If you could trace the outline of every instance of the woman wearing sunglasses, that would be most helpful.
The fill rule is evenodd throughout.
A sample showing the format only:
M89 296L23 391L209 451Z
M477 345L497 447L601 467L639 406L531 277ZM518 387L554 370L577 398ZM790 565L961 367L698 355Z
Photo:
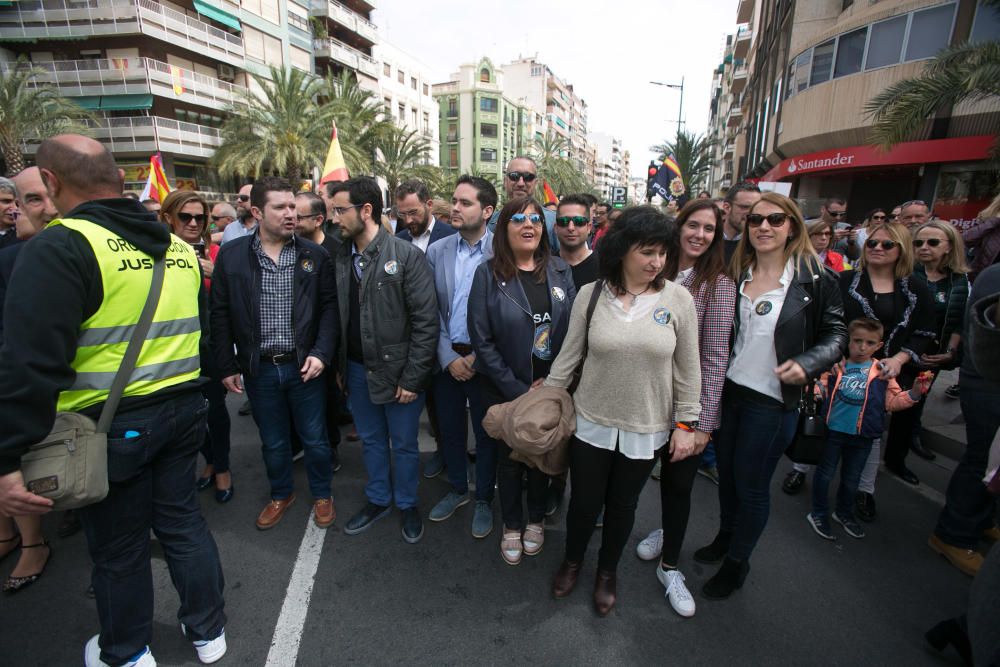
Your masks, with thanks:
M649 534L637 547L637 555L644 560L660 559L656 578L666 587L666 596L675 612L687 618L694 615L695 603L684 583L684 577L678 569L680 552L689 519L692 487L700 464L715 468L714 450L710 460L702 455L719 423L719 411L730 350L730 338L736 302L736 286L726 274L722 228L723 214L710 199L698 199L687 203L681 210L676 222L679 232L679 247L667 255L666 277L686 288L693 298L697 317L701 379L700 394L701 413L695 433L695 448L691 456L673 461L669 447L660 448L661 471L659 483L661 504L661 528Z
M932 296L924 283L913 275L913 246L910 234L902 224L888 223L872 225L856 270L841 273L841 290L843 294L846 321L867 317L879 321L884 327L883 347L873 356L880 361L883 379L895 378L903 390L910 389L917 374L920 356L932 349L934 318ZM874 490L881 445L876 439L861 479L854 512L864 521L873 521L876 513ZM916 484L919 480L905 465L905 457L909 449L909 442L886 443L884 457L887 468L906 482Z
M933 297L934 321L934 339L920 358L920 367L934 371L956 368L960 361L958 354L969 288L968 272L962 239L952 225L941 221L930 221L917 229L914 235L913 246L917 261L913 276L928 287ZM926 398L926 394L917 405L894 414L887 436L887 451L894 451L900 447L908 447L921 458L932 460L936 457L920 443L920 421Z
M844 256L831 248L833 235L833 226L828 222L819 220L808 225L808 235L813 247L824 265L839 273L845 270Z
M857 247L863 251L864 243L868 236L869 230L873 225L891 221L887 212L881 208L875 208L867 213L864 219L857 229L855 242Z
M202 359L202 374L210 379L202 388L203 395L209 402L208 427L201 451L207 463L197 483L197 488L202 491L215 485L215 499L220 503L227 503L232 499L234 492L229 468L230 436L231 421L225 403L226 392L214 369L212 355L204 355ZM175 235L195 248L205 279L206 295L209 291L214 262L220 247L211 242L208 224L208 204L196 192L177 190L170 193L161 204L160 219L170 227Z
M486 407L514 400L542 383L560 350L568 328L571 307L576 293L570 267L559 258L552 256L541 204L532 198L520 198L507 203L500 212L494 235L493 258L479 266L475 273L468 302L468 325L475 356L474 369L480 377ZM517 565L524 555L536 555L542 550L544 542L544 520L549 479L543 472L510 459L511 449L501 441L498 445L497 473L503 525L500 555L509 565ZM522 499L526 477L528 517L525 524Z
M811 246L799 207L789 198L767 191L752 208L729 267L739 289L732 336L733 350L722 395L721 424L715 444L719 470L720 530L711 544L695 552L695 561L723 564L701 590L710 599L725 599L742 586L749 570L749 559L768 521L770 500L770 482L779 460L796 433L798 407L804 385L840 360L847 340L842 299L835 274L823 267Z

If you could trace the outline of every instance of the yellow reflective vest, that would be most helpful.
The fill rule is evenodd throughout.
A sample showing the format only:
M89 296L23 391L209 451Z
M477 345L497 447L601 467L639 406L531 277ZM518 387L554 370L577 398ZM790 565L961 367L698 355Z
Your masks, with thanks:
M76 353L71 365L76 372L76 379L70 388L60 393L56 410L76 412L105 401L147 298L152 278L153 258L116 234L95 223L80 219L56 219L49 225L62 225L80 233L93 249L100 271L103 289L103 300L98 310L81 324ZM190 245L171 235L171 243L166 255L164 284L150 330L142 347L135 367L122 397L148 395L172 386L197 379L200 374L199 344L201 335L198 296L202 278L196 255Z

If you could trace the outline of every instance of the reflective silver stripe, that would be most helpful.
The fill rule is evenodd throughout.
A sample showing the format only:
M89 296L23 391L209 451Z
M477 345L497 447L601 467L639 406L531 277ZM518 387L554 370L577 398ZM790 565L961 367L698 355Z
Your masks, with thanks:
M78 341L78 347L84 347L122 343L129 342L136 325L122 325L118 326L93 328L82 331ZM200 318L196 315L186 318L152 323L146 340L193 333L200 330Z
M191 357L157 364L152 364L136 368L129 379L129 384L142 381L151 381L160 380L200 370L200 359L199 354ZM74 383L67 391L82 391L86 390L109 391L117 371L108 372L78 372Z

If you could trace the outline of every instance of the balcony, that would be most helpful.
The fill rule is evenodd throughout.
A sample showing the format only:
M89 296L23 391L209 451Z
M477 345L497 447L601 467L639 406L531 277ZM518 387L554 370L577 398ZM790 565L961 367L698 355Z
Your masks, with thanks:
M748 27L742 27L738 30L734 46L733 57L736 58L745 58L748 54L753 35L753 31Z
M731 158L734 152L735 143L732 139L726 142L723 151L723 158Z
M730 107L727 116L727 125L731 127L738 126L742 119L742 109L734 102Z
M379 76L379 64L371 57L359 52L358 55L358 70L363 73L377 80Z
M754 0L739 0L737 12L737 23L749 23L753 15L754 4Z
M62 94L69 97L113 95L150 94L209 107L218 110L241 101L245 88L186 69L171 66L164 62L146 58L116 58L114 59L57 61L34 63L30 66L43 71L38 80L56 86Z
M309 15L320 18L328 18L372 44L377 43L377 29L375 25L345 5L335 0L314 0Z
M361 71L375 78L378 78L378 63L368 56L340 41L333 38L322 40L318 39L314 41L314 49L316 58L327 58L341 63L352 69Z
M737 95L742 92L747 82L748 70L745 61L738 61L732 71L732 75L730 81L730 89L733 94Z
M216 128L154 116L118 118L101 117L87 122L93 136L104 144L114 153L135 153L147 156L159 151L191 157L210 158L221 143L220 131ZM27 151L32 154L37 150L37 144L28 144Z
M108 35L144 34L239 67L243 66L245 53L242 38L214 27L205 22L169 8L153 0L30 0L25 2L19 2L0 13L0 40L71 39Z

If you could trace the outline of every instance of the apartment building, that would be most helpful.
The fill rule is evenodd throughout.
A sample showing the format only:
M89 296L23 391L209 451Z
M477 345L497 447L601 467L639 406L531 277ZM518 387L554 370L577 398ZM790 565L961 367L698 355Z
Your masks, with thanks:
M399 48L383 41L376 45L373 54L381 67L378 82L379 94L389 115L399 127L419 132L429 144L427 163L435 165L439 164L441 146L439 120L439 106L432 93L432 85L428 67L413 56Z
M269 77L269 66L294 67L311 72L348 67L377 86L378 69L370 55L378 33L369 19L374 4L357 0L332 1L281 0L26 0L0 5L0 59L7 68L21 55L43 71L41 79L56 86L60 92L97 114L91 128L96 138L108 145L126 174L126 189L139 190L146 182L149 156L160 151L168 178L175 187L210 192L232 191L236 184L224 182L206 163L221 142L219 130L227 107L237 101L252 83L249 73Z
M486 57L477 62L464 64L452 76L450 81L432 85L432 94L439 105L441 147L440 152L440 165L455 176L465 173L478 173L500 179L504 167L511 158L529 151L536 129L536 122L542 122L524 99L514 97L506 87L505 68L496 66Z
M624 151L621 139L602 132L590 132L589 141L596 148L597 164L593 181L599 192L599 196L605 200L610 200L613 187L627 187L630 175L627 160L628 152Z
M732 159L735 176L787 182L809 215L814 215L824 197L838 194L849 199L849 221L858 222L871 207L887 207L915 197L931 203L937 215L964 227L992 199L994 176L987 156L1000 123L1000 100L994 98L941 109L914 138L887 152L871 147L870 119L863 108L872 97L893 83L919 75L927 61L946 46L1000 36L1000 12L971 0L887 0L859 2L852 0L740 0L738 7L738 28L733 45L734 82L738 59L745 59L745 87L731 87L726 116L739 129Z

